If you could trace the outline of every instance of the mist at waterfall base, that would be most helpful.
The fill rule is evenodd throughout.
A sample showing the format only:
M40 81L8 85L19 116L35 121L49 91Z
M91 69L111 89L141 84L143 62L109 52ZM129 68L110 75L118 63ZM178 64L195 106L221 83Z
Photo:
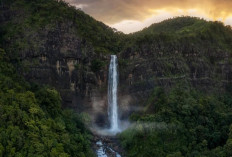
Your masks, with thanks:
M125 120L120 120L119 116L118 99L118 77L119 79L118 65L117 56L115 55L111 55L110 63L109 67L108 78L108 92L107 96L108 104L108 113L109 127L105 128L100 128L96 126L95 125L95 130L98 134L103 135L109 136L113 136L120 132L124 130L129 126L129 122Z

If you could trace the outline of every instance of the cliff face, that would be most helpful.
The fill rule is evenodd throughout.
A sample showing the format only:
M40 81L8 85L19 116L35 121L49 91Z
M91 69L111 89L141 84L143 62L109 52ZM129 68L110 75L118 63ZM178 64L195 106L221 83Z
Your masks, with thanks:
M16 62L20 71L28 81L40 84L46 84L54 87L61 93L64 107L71 107L79 111L96 112L97 116L96 121L103 125L107 115L107 81L109 58L110 54L118 53L119 61L120 89L119 94L122 113L121 118L127 117L131 110L136 110L144 104L156 86L162 86L167 89L176 84L184 84L204 90L218 89L223 91L225 87L232 83L232 60L231 45L232 37L231 28L227 28L208 23L204 21L193 18L181 18L163 22L169 26L178 26L184 24L178 29L168 28L164 29L163 23L156 25L137 33L126 36L121 33L117 32L101 23L96 21L84 13L73 8L62 2L58 3L52 0L49 0L47 5L30 3L26 2L24 5L11 2L13 5L6 4L2 7L0 20L1 26L1 45L12 58L12 62ZM58 9L67 11L61 15L55 12ZM56 3L58 7L54 10L50 10L46 9L55 5ZM54 13L48 17L43 14L50 12ZM30 11L25 8L32 8ZM198 26L200 21L201 27Z
M72 102L76 102L80 105L84 102L76 100L83 98L88 99L92 96L94 86L99 88L106 83L105 73L101 71L94 73L91 68L91 64L95 58L100 58L96 54L92 45L91 44L87 44L85 40L78 36L71 33L74 31L74 27L70 24L65 23L58 24L54 30L41 30L37 35L37 42L41 41L45 42L40 46L42 47L38 51L32 50L34 51L23 52L20 56L22 60L24 67L28 68L24 74L27 80L34 81L39 83L48 84L57 88L60 92L62 96L63 100L65 104L72 104ZM103 56L100 60L104 60L108 59Z
M23 66L27 69L24 73L25 78L31 82L35 82L39 84L47 84L51 86L56 88L60 93L65 107L70 107L75 109L79 111L87 111L93 108L93 101L97 100L101 100L102 104L105 105L105 101L106 91L104 90L107 86L107 68L105 65L96 71L94 71L93 64L95 60L107 61L108 59L106 55L99 56L95 53L92 45L87 43L84 39L73 34L72 33L74 29L71 24L69 25L67 23L58 25L54 30L42 31L38 33L38 41L43 41L45 42L42 46L43 48L38 51L33 51L20 54L22 61ZM104 108L104 106L98 106ZM44 36L46 40L44 40Z
M222 92L231 85L232 73L232 49L231 45L232 37L232 31L230 27L226 27L222 24L217 22L207 22L201 19L186 17L180 17L155 24L139 32L129 35L129 38L132 42L120 53L121 61L120 81L121 83L121 95L130 98L129 106L133 105L138 106L145 105L148 98L151 94L155 87L159 86L163 87L167 90L176 85L181 84L187 87L193 87L205 92Z
M141 45L141 48L134 50L130 48L125 51L121 53L121 57L124 62L126 61L128 63L126 65L122 65L120 73L120 81L122 85L121 88L122 95L130 95L132 98L130 104L136 105L140 105L144 104L151 93L155 87L160 86L164 87L168 89L177 84L186 84L186 86L192 86L204 91L209 92L215 89L219 91L223 91L231 82L232 76L232 64L230 58L232 57L230 53L226 51L211 49L201 50L196 47L189 45L180 45L180 47L173 45L160 45L159 43L155 43L151 45Z
M3 47L9 55L17 67L19 72L30 82L40 85L48 85L56 88L60 92L63 102L63 107L70 107L78 111L86 111L91 113L94 110L102 116L99 117L106 116L105 109L107 109L106 105L107 73L109 54L98 52L97 49L105 50L90 41L90 34L82 35L87 32L81 32L80 30L83 25L78 24L78 22L88 20L95 23L99 27L91 26L95 29L107 29L108 27L96 21L86 15L82 12L74 9L74 19L70 19L58 20L54 19L46 23L28 23L31 19L24 7L20 7L15 4L16 8L6 5L2 11L0 20L1 26L1 47ZM65 4L61 4L67 9L71 9ZM112 29L107 31L105 33L113 33ZM100 44L102 39L98 39L100 41L94 40ZM88 33L92 33L87 28Z

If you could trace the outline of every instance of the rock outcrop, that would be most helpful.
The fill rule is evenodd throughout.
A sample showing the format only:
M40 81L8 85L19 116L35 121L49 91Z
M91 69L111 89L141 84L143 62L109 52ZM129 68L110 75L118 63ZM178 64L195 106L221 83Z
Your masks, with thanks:
M130 105L140 106L146 103L146 101L155 87L161 86L168 90L168 89L177 84L185 84L189 86L195 87L206 92L210 92L216 89L219 91L224 91L224 89L232 83L232 63L231 61L232 53L224 50L203 48L201 49L197 46L183 43L179 43L179 45L166 44L154 43L150 44L141 44L139 48L131 47L127 49L120 54L122 64L120 69L121 95L130 96Z

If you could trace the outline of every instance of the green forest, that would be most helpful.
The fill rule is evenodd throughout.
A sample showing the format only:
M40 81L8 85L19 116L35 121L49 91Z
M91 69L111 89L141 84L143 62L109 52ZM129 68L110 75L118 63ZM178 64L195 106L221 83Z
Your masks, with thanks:
M148 157L152 156L161 157L228 157L232 156L232 124L232 94L231 88L226 92L219 95L215 93L209 95L195 89L180 85L179 85L167 92L162 88L155 88L152 94L148 100L143 112L132 114L130 118L133 124L130 128L119 135L123 146L127 152L127 156L133 157L134 156L141 156Z
M90 133L86 128L83 122L84 115L78 114L71 110L63 110L61 107L61 99L59 93L54 89L46 86L42 87L38 85L28 83L19 75L14 67L10 62L9 58L4 50L0 48L0 124L0 157L26 157L24 156L32 157L40 157L45 156L56 157L60 156L61 157L86 157L93 156L90 140L92 137Z

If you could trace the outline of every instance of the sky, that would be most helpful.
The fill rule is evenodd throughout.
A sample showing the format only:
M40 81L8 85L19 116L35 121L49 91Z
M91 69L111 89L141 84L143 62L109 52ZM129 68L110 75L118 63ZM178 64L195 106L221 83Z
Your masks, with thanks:
M74 6L82 10L96 19L116 29L125 33L130 33L141 30L146 27L147 27L153 23L157 23L166 19L178 16L190 16L199 17L203 18L207 20L217 21L221 21L225 23L225 25L232 25L232 0L64 0Z

